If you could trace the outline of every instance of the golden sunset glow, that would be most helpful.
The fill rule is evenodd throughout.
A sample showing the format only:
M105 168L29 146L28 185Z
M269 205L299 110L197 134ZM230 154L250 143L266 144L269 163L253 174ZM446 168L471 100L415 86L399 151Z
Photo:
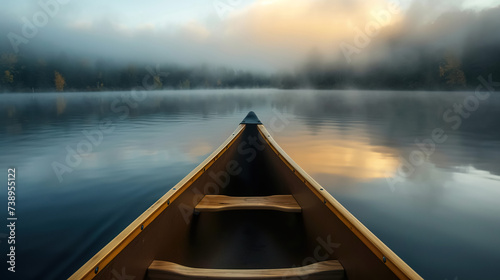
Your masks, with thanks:
M400 22L402 14L389 12L388 1L380 0L367 2L353 1L348 3L340 1L293 1L277 0L275 1L258 1L249 7L235 14L228 21L224 34L227 38L238 39L237 42L244 44L250 43L258 48L279 49L283 52L288 53L304 54L313 48L328 52L338 50L338 44L345 41L352 44L357 30L365 30L366 25L371 22L380 28ZM373 14L384 13L389 16L379 24Z
M279 138L278 141L290 157L306 171L313 176L316 174L326 174L342 176L360 180L369 180L377 178L383 178L388 174L392 174L398 166L398 160L390 155L389 148L372 146L368 141L361 139L335 139L334 135L328 140L318 140L312 135L303 135L299 137L291 137ZM387 153L380 151L386 149ZM304 143L309 143L309 145L304 145Z

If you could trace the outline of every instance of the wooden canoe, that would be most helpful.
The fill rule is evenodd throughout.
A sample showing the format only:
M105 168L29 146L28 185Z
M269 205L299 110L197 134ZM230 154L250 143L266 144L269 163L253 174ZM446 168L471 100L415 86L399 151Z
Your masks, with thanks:
M203 162L170 190L70 277L72 279L299 279L423 279L394 253L290 158L279 146L254 113L250 112L228 139Z

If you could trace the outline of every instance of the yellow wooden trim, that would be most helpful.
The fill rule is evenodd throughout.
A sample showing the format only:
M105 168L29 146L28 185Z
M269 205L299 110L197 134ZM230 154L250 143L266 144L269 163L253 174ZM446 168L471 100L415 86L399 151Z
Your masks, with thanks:
M309 175L296 163L286 153L278 144L263 125L258 125L259 131L268 144L279 157L294 173L319 199L323 203L371 250L382 262L385 256L386 261L385 264L401 279L424 279L419 275L379 239L332 196L318 183Z
M178 197L210 167L236 140L244 130L245 125L239 125L232 135L225 140L222 145L217 148L213 153L192 171L171 189L150 207L119 234L70 277L69 280L78 279L93 279L113 259L142 231L141 226L144 229L174 201ZM96 267L99 267L98 273L94 272Z
M200 212L213 212L233 210L272 210L286 212L297 213L301 213L301 208L292 195L282 195L260 196L239 197L222 195L205 195L201 201L195 206L195 211Z
M148 269L148 278L152 280L169 279L184 280L193 279L211 279L216 280L224 279L267 280L296 279L300 278L309 280L322 279L340 280L345 279L345 274L344 269L338 260L331 260L314 263L306 266L299 267L268 269L213 269L188 267L178 264L166 261L154 260Z

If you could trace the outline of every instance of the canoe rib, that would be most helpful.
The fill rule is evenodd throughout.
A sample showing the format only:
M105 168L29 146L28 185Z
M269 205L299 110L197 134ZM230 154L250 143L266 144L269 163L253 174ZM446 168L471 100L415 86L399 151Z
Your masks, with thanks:
M330 260L316 263L301 267L270 269L217 269L195 268L183 266L172 262L155 260L148 268L148 279L153 280L167 279L172 280L216 279L252 279L267 280L290 279L324 280L329 279L336 280L345 279L344 269L338 260Z
M233 210L272 210L285 212L300 213L302 209L292 195L283 195L261 196L239 197L220 195L206 195L198 204L195 208L195 212L213 212Z

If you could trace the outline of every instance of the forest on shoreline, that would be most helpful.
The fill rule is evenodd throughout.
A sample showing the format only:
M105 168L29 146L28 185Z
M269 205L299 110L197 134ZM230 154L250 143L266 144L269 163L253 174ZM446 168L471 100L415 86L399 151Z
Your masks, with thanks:
M495 46L491 46L484 50L474 50L470 55L464 54L460 58L450 52L428 54L424 53L417 59L413 58L413 65L406 65L399 60L398 64L389 62L378 65L372 65L362 72L350 67L347 63L331 65L321 63L321 54L312 53L303 64L294 71L280 72L270 74L204 64L190 67L173 64L118 63L101 58L94 60L68 55L63 52L53 57L42 57L34 55L17 55L5 52L0 55L0 92L41 92L64 91L113 91L130 90L135 88L156 89L205 89L262 88L296 89L301 88L324 89L347 89L351 88L364 89L427 90L461 90L474 89L479 84L478 77L492 75L494 81L500 77L500 55Z

